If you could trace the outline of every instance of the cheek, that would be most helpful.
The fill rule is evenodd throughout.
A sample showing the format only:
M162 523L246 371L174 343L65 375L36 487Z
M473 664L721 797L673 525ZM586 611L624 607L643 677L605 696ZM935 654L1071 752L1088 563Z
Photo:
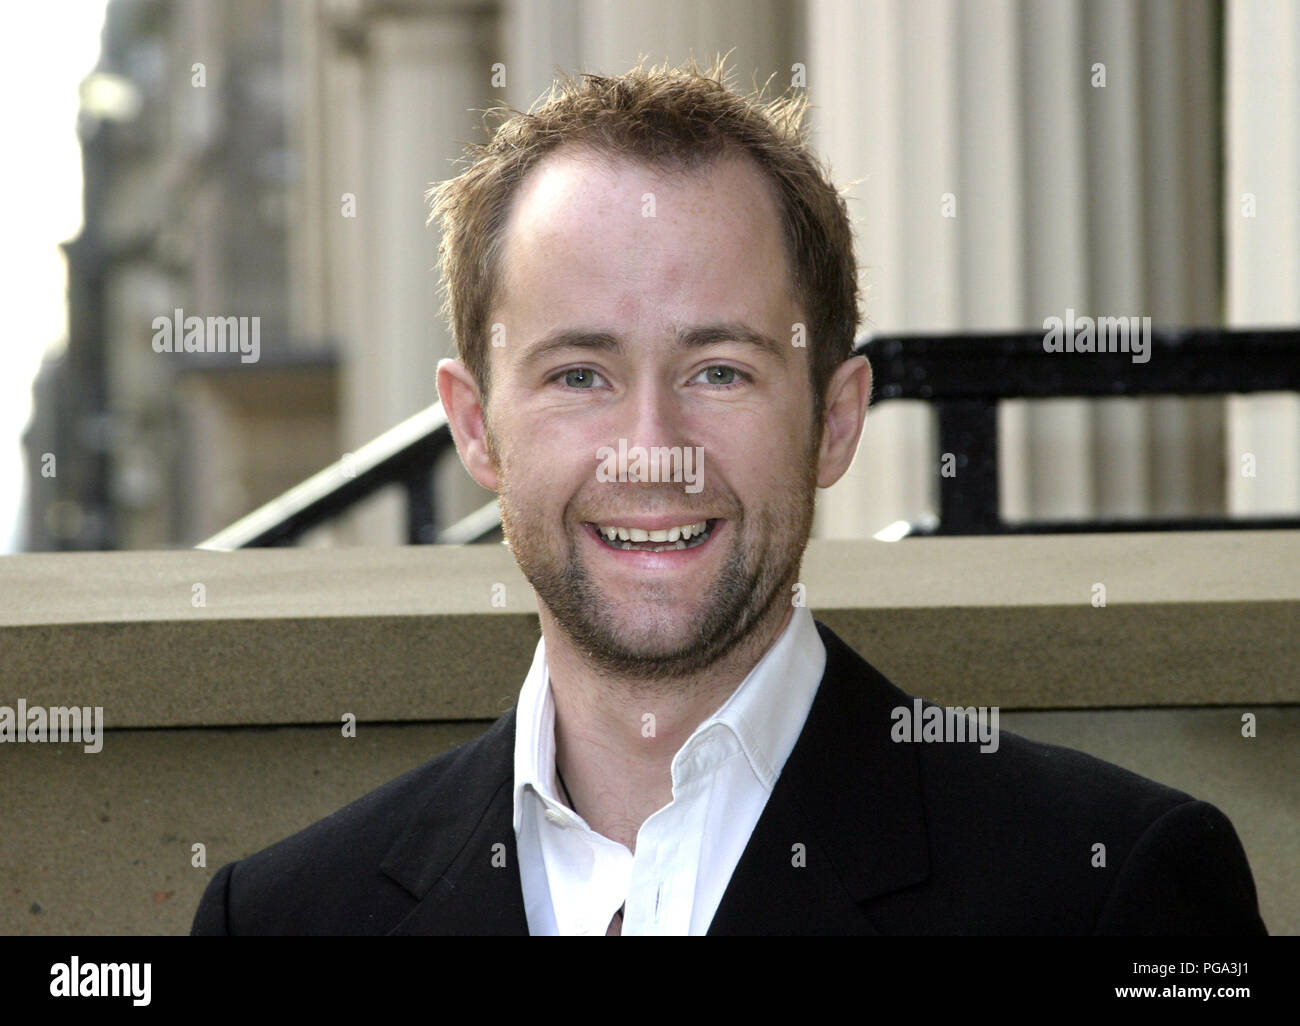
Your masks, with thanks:
M525 428L508 449L506 472L507 486L516 505L525 505L549 517L562 511L574 498L597 485L597 443L559 434L553 426Z
M801 487L808 472L809 455L806 427L801 433L790 428L788 433L774 434L757 430L732 445L724 461L714 460L715 466L728 470L728 478L750 495L751 500L761 504L778 505L791 499L795 490Z

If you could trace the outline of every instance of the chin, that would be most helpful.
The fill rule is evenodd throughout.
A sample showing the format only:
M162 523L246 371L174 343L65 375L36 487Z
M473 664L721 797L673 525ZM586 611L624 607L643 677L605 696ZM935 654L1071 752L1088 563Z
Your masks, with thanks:
M636 609L635 603L610 603L608 615L601 616L601 624L607 631L611 625L615 625L615 634L620 644L649 656L653 654L668 655L696 647L697 640L694 629L701 621L696 610L677 610L667 611L650 608Z

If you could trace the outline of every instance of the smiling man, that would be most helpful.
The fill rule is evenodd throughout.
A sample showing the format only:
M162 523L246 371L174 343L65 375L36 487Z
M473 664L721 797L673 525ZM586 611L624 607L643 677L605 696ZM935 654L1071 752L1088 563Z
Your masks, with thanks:
M592 933L593 919L643 931L704 932L734 863L765 796L760 778L735 780L737 810L721 794L674 797L674 790L716 788L678 752L736 690L793 619L791 597L812 523L815 488L837 481L852 461L869 396L871 374L863 357L842 360L827 388L825 410L816 410L806 348L791 344L808 319L790 276L779 199L751 157L724 151L692 168L652 165L575 142L545 155L520 187L500 238L502 297L490 316L501 346L491 349L486 410L475 376L455 360L439 366L439 388L462 458L479 483L499 492L506 541L538 596L545 653L522 701L545 732L553 723L554 765L582 822L565 823L544 762L523 761L537 787L519 798L524 843L556 869L574 900L548 910L546 880L524 881L531 926ZM760 719L772 718L773 740L792 741L820 674L816 629L804 609L789 641L807 654L801 685L771 679ZM670 471L654 475L658 482L601 481L596 457L615 442L654 453L701 452L702 489L692 495ZM698 759L714 773L733 774L723 760L744 761L740 746L701 736ZM566 862L566 830L585 833L595 865L590 888ZM714 876L697 872L701 817L718 817L709 840L721 848ZM655 853L692 839L694 858ZM780 742L761 755L778 764L788 753ZM550 752L544 733L524 756ZM841 356L851 349L852 330L840 332ZM824 184L819 200L830 207L835 194Z
M1262 932L1250 870L1229 821L1210 805L1087 756L1005 734L990 747L955 738L924 747L898 742L897 711L923 712L796 601L817 488L830 486L848 470L862 432L872 381L866 360L852 356L859 294L846 206L801 139L802 103L744 99L722 85L720 65L709 71L638 68L619 78L564 79L539 108L504 122L462 175L435 189L447 307L461 358L440 363L437 386L465 467L499 498L506 541L538 597L542 637L516 706L480 739L427 763L314 826L216 874L195 920L195 933L526 933L541 934ZM610 453L651 456L610 474Z

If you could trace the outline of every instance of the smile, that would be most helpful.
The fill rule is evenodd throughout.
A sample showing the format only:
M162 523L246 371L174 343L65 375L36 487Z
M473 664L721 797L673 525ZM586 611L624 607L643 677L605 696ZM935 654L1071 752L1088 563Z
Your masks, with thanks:
M668 551L682 551L695 548L706 543L716 523L717 519L707 519L659 529L651 530L614 524L587 524L607 548L618 550L656 553Z

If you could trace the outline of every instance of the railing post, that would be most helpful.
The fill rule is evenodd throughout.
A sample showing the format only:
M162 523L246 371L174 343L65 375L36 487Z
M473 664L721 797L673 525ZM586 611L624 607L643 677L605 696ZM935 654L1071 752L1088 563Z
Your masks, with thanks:
M407 496L407 544L433 544L436 538L435 508L433 490L434 467L430 464L412 466L403 478Z
M1001 532L999 509L997 407L995 400L981 399L945 400L938 402L940 461L940 520L936 534L996 534ZM954 475L943 475L943 465L949 453L955 460Z

